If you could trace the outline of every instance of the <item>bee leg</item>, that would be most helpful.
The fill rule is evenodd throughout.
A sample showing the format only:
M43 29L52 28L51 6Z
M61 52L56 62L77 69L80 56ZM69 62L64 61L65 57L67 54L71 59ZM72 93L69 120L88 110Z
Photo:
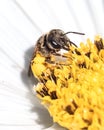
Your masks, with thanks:
M33 75L31 68L31 65L35 62L31 61L28 68L28 73L27 71L28 77L29 77Z
M52 53L53 55L62 57L67 58L66 56L59 53Z
M29 64L28 73L27 71L29 78L31 75L31 66Z
M50 57L46 57L45 62L47 62L51 64L55 64L55 61L52 61Z
M76 47L78 46L74 43L75 42L70 41L70 43Z
M47 57L46 57L45 61L49 63L50 64L62 65L66 65L58 62L62 61L60 60L61 61L56 60L58 61L53 61L51 60L51 56ZM68 57L59 53L50 53L53 55L57 56L61 58L68 58Z

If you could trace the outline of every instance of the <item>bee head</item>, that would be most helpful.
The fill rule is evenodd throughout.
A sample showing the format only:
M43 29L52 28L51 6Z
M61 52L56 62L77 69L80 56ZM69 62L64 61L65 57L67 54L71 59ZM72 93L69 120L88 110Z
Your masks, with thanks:
M55 51L59 51L61 49L69 50L70 41L68 37L65 35L63 34L65 34L62 30L58 29L55 29L51 30L47 35L47 39L46 37L47 41L47 45L49 49Z

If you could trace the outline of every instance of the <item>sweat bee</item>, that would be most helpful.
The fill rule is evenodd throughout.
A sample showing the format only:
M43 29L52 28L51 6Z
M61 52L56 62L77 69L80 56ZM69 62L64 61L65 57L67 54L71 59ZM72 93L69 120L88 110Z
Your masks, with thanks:
M67 36L68 33L72 33L77 34L84 35L84 33L74 32L70 32L72 31L65 33L63 33L65 32L59 29L52 29L51 31L43 35L37 40L35 48L33 53L32 58L30 62L30 64L28 74L29 76L31 73L31 64L33 64L33 62L32 62L36 55L38 53L45 57L45 61L48 62L50 62L51 56L52 55L58 56L62 56L59 52L61 51L59 50L63 50L62 49L67 51L69 50L71 45L74 45L76 47L78 46L70 40Z

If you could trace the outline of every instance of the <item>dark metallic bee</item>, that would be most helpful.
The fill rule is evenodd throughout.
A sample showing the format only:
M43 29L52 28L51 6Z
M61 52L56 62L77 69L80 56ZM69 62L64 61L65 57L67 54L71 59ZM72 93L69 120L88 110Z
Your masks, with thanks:
M67 50L69 50L71 45L73 45L77 47L77 45L72 42L66 35L66 34L71 33L77 34L84 35L84 33L74 32L70 32L64 33L62 30L58 29L54 29L50 31L50 32L43 35L39 38L36 44L32 58L33 59L36 55L36 53L41 53L45 58L46 56L46 60L48 61L50 57L51 54L58 56L62 55L59 53L58 52L62 49L69 51ZM29 66L29 74L30 76L31 69ZM31 62L30 63L31 65Z

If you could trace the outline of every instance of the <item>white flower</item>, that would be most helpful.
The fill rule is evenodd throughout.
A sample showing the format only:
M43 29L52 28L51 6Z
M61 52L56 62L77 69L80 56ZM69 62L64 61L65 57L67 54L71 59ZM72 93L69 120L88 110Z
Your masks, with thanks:
M4 0L0 2L0 130L41 130L45 129L50 130L64 130L64 129L55 124L53 125L52 119L46 109L41 105L39 101L36 97L35 93L33 93L32 88L35 82L33 79L29 78L27 74L30 59L33 52L33 47L35 43L38 38L42 33L54 28L59 28L65 31L80 31L89 35L93 35L97 32L98 33L104 34L103 21L104 21L103 10L101 0L98 3L93 0L92 2L85 2L82 0L79 2L76 0L71 1L65 0L60 1L60 0L29 0ZM80 42L82 36L76 37L75 35L74 41L79 40ZM98 8L99 12L98 13L96 7ZM89 8L91 11L90 13ZM98 6L99 3L99 8Z

